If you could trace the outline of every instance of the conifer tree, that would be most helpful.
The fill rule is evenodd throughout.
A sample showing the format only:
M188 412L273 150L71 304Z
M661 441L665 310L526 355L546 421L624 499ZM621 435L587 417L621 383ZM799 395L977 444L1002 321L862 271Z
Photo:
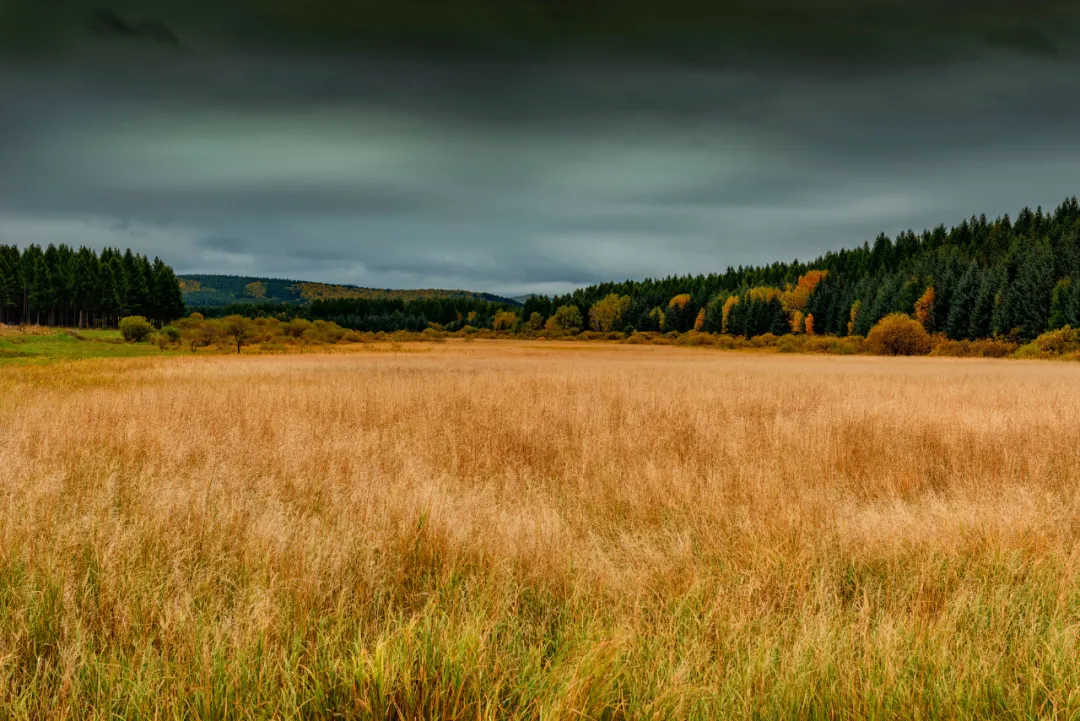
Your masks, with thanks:
M1056 330L1071 324L1070 314L1073 289L1071 279L1067 278L1058 281L1051 294L1049 319L1047 325L1048 330Z
M967 337L972 339L989 337L992 332L992 323L994 307L996 296L996 283L992 274L985 270L978 273L978 284L975 296L975 302L971 309L968 325L968 333Z
M955 288L945 330L948 337L954 340L967 339L970 335L970 326L973 310L977 299L980 271L976 262L972 261Z
M1046 330L1049 315L1050 297L1054 284L1054 259L1048 241L1044 239L1033 244L1027 249L1022 258L1013 288L1014 315L1013 322L1020 330L1021 339L1031 340Z

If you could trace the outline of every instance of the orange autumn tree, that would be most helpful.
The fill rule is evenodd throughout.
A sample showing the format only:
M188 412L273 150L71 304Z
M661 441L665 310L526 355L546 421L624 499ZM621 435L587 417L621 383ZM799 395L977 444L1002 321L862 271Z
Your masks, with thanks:
M828 270L811 270L799 278L795 286L789 286L780 297L785 311L790 314L796 311L804 311L810 296L815 288L827 275Z
M934 318L935 302L936 296L934 287L930 285L915 304L914 309L915 319L929 332L934 331Z
M699 311L694 324L694 330L698 332L703 331L705 325L706 319L706 310L703 306Z
M808 335L814 335L814 318L813 314L807 314L805 321L805 333Z

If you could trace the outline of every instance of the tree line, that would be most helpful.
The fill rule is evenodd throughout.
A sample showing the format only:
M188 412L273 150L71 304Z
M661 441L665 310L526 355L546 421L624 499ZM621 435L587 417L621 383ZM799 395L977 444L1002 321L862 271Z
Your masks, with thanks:
M38 245L30 245L21 251L14 245L0 245L0 322L7 324L31 324L85 328L118 326L120 319L126 316L144 316L159 327L186 314L179 283L173 269L157 258L152 262L144 255L107 247L99 253L84 247L76 250L64 244L50 245L43 249Z
M685 333L693 331L748 337L791 334L864 336L884 318L896 313L912 316L928 331L957 341L996 338L1023 343L1055 329L1080 326L1080 205L1074 196L1052 211L1022 209L1015 219L972 217L949 229L942 225L919 233L905 231L893 239L883 234L859 247L828 253L806 264L798 261L727 269L724 273L596 284L558 297L536 296L521 306L480 297L372 298L325 298L306 303L256 302L194 309L209 319L231 316L331 322L344 329L361 332L494 330L530 333L637 332ZM107 249L98 255L92 251L51 245L47 248L0 246L0 320L7 323L32 322L55 325L114 326L126 315L144 316L159 326L184 315L183 301L174 271L158 259Z
M240 303L218 307L210 306L192 308L207 319L239 315L251 318L275 318L282 322L297 319L332 322L345 329L366 332L422 331L430 327L452 332L469 327L480 329L493 329L506 319L506 313L512 313L515 308L513 304L491 301L477 295L472 297L462 296L430 297L406 300L399 298L333 298L316 300L306 304L273 302L257 303Z
M972 217L949 229L942 225L918 234L909 230L892 239L884 234L860 247L828 253L811 262L774 263L767 266L728 268L724 273L596 284L556 298L534 297L526 302L521 315L524 326L569 331L701 331L751 337L763 334L803 333L865 336L880 320L896 312L915 316L929 332L943 334L956 341L999 337L1026 342L1047 331L1080 325L1080 205L1074 196L1049 212L1025 208L1012 220L1007 214L992 221L983 216Z

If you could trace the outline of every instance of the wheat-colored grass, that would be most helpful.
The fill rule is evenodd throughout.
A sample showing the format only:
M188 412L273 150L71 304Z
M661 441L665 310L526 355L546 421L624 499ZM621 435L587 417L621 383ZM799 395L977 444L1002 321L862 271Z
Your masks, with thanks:
M114 359L0 370L0 718L549 718L1077 718L1080 712L1080 365L975 360L793 357L654 347L476 342L382 348L377 352L307 356Z

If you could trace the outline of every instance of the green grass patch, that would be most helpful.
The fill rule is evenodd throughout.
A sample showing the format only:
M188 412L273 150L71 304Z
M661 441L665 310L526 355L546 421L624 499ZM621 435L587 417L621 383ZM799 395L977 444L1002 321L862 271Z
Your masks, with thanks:
M71 361L90 358L104 358L113 357L124 358L159 355L175 355L178 351L164 351L149 343L125 343L117 330L67 330L45 335L20 334L0 336L0 367L13 364L36 364L60 361Z

